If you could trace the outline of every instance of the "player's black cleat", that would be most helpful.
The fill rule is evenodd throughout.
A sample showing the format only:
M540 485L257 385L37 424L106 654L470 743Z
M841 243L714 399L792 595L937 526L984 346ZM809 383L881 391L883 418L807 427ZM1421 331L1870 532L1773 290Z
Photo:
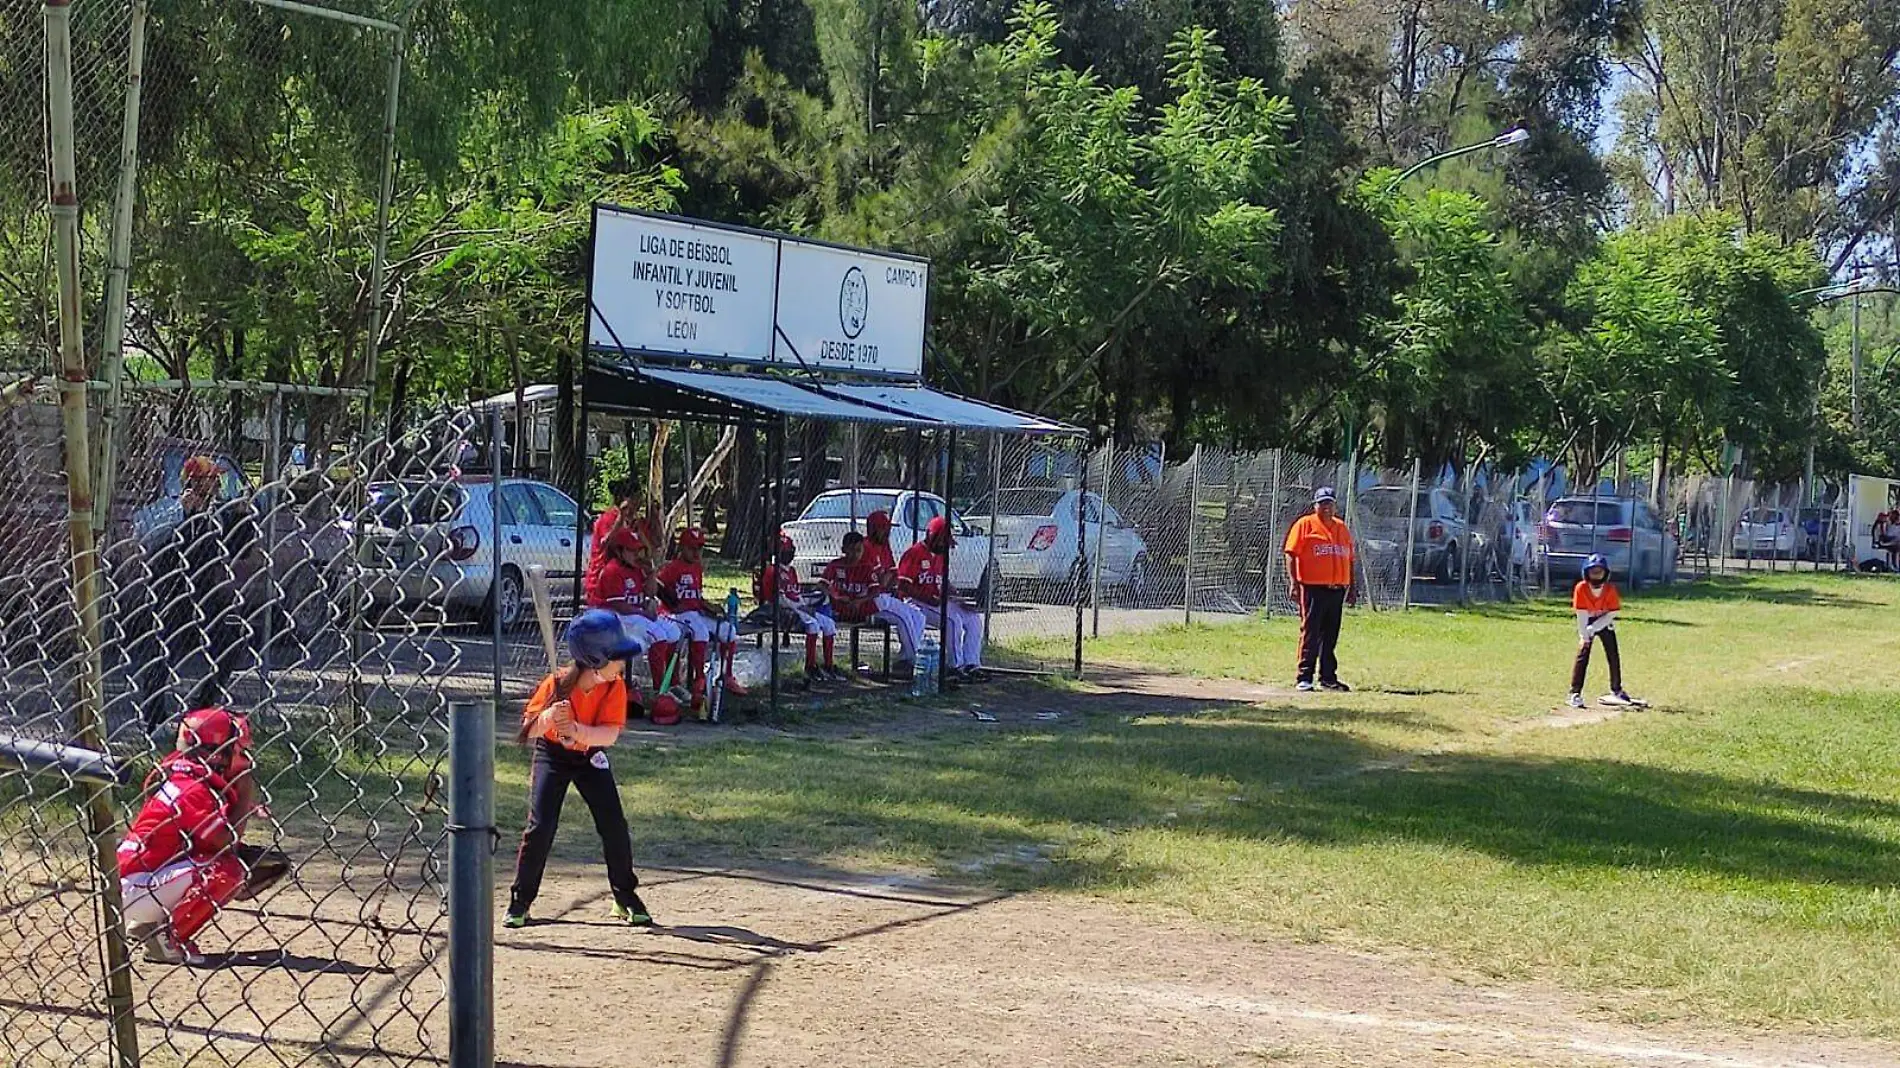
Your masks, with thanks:
M1328 691L1337 692L1351 692L1351 687L1339 680L1335 679L1330 681L1325 681L1320 684L1321 688Z

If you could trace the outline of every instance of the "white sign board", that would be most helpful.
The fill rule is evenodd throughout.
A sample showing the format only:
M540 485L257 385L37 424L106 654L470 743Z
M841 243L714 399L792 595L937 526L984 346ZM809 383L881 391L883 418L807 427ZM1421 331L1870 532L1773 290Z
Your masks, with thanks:
M587 345L596 348L760 362L771 359L779 240L774 237L627 212L602 206L596 211Z
M776 309L777 336L773 359L780 363L801 363L812 368L917 376L922 374L929 264L923 261L815 244L790 238L782 239Z

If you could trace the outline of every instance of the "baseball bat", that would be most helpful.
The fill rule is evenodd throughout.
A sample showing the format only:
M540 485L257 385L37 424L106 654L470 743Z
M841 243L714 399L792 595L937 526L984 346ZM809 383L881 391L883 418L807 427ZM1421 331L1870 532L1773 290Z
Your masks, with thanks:
M530 563L527 568L526 584L534 612L549 673L558 676L561 670L555 638L551 598L545 566ZM516 741L525 744L536 727L536 722L524 721Z
M127 781L126 772L108 754L73 746L0 735L0 752L29 772L51 769L75 780L117 786Z
M540 634L549 673L558 673L560 665L556 643L550 590L545 566L532 564L527 567L527 582Z

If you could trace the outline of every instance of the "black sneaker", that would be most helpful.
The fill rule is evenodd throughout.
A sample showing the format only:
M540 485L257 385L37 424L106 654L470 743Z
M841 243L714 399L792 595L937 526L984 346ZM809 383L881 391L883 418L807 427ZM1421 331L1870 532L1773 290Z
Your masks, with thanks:
M1320 685L1322 689L1334 692L1351 692L1351 687L1341 681L1336 679L1329 681L1323 681Z

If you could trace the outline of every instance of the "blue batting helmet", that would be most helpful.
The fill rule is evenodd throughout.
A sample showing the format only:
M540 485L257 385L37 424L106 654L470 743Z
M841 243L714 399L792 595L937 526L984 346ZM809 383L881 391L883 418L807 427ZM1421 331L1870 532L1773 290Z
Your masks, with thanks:
M1587 578L1590 571L1601 567L1606 573L1610 570L1608 559L1602 554L1593 554L1585 559L1580 569L1580 577Z
M623 630L619 617L612 612L602 609L590 609L573 618L566 628L565 640L572 658L582 667L597 669L612 661L629 658L643 651L642 646Z

